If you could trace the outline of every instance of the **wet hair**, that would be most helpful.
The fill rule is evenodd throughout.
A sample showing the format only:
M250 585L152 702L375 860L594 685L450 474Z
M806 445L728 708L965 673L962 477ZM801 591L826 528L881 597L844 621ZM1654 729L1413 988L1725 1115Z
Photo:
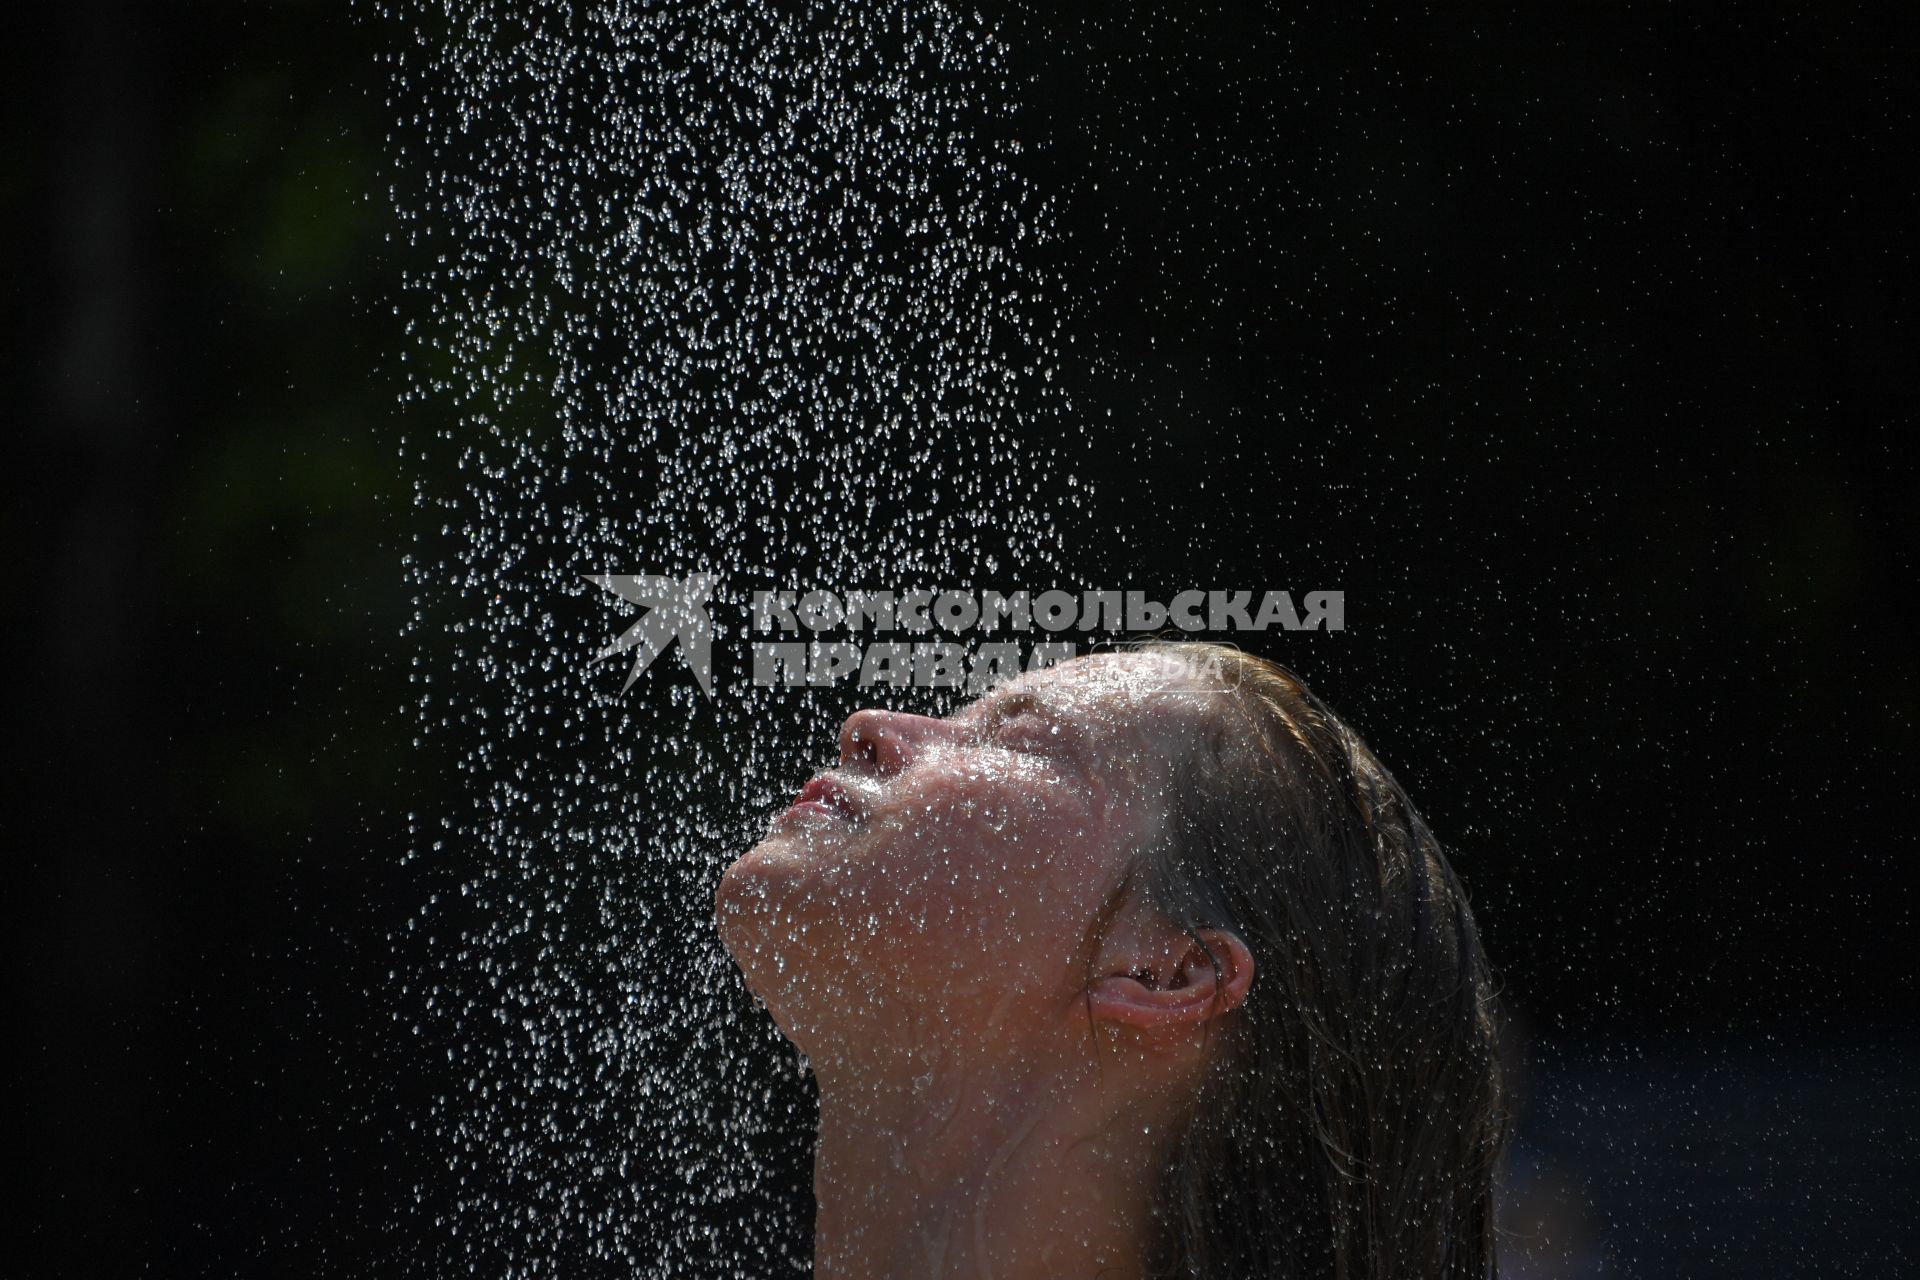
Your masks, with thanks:
M1224 1018L1221 1041L1164 1176L1157 1204L1158 1274L1209 1280L1276 1275L1295 1280L1427 1280L1495 1277L1494 1174L1507 1142L1509 1101L1501 1064L1495 987L1465 891L1408 796L1357 734L1285 667L1225 646L1152 640L1134 647L1204 669L1218 679L1226 712L1195 726L1201 740L1171 764L1164 826L1156 843L1136 853L1128 884L1201 943L1200 929L1225 929L1242 938L1254 958L1254 980L1242 1007Z

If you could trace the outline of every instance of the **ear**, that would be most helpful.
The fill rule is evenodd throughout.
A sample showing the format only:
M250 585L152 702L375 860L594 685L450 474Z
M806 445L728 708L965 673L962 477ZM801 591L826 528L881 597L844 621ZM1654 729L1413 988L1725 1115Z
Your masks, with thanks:
M1253 959L1244 941L1228 930L1208 929L1199 931L1202 944L1185 935L1143 964L1137 955L1121 966L1109 959L1110 972L1096 979L1086 995L1094 1018L1147 1031L1197 1025L1223 1015L1243 1003L1253 979Z

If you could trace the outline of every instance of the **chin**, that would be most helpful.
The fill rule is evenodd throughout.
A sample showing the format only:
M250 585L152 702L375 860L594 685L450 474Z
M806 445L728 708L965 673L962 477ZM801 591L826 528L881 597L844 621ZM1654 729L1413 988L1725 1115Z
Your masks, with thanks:
M729 865L717 885L714 897L715 922L725 947L738 963L741 958L741 944L750 941L745 931L759 932L753 925L754 917L766 914L768 888L762 873L768 842L762 841Z
M807 843L786 833L772 833L736 860L723 873L714 895L715 921L723 944L752 986L757 973L792 930L797 910L803 903L809 861Z
M805 1003L805 976L813 967L796 938L796 911L806 899L800 884L805 843L775 836L762 841L730 865L721 878L714 897L715 921L722 944L738 969L749 992L765 1006L784 1035L804 1038L804 1028L795 1025L794 1005Z

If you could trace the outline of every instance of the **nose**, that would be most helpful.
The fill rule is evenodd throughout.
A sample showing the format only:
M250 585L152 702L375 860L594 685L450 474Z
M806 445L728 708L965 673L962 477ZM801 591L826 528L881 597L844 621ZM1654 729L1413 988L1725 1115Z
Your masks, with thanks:
M840 735L839 756L842 766L859 763L868 765L882 776L890 776L905 770L926 745L950 733L950 726L944 720L904 713L867 709L853 713L843 724Z

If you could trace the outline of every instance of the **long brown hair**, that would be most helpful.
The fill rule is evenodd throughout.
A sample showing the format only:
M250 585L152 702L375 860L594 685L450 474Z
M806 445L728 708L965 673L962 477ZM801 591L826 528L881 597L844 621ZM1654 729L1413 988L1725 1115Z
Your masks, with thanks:
M1255 956L1254 983L1243 1006L1228 1018L1224 1041L1165 1176L1159 1201L1160 1273L1209 1280L1276 1275L1295 1280L1456 1280L1496 1276L1492 1181L1508 1135L1508 1095L1500 1064L1494 984L1464 889L1405 792L1359 737L1289 670L1220 645L1151 641L1137 647L1192 663L1219 677L1231 713L1215 718L1173 768L1163 839L1137 855L1132 878L1162 912L1197 937L1201 928L1232 929Z

